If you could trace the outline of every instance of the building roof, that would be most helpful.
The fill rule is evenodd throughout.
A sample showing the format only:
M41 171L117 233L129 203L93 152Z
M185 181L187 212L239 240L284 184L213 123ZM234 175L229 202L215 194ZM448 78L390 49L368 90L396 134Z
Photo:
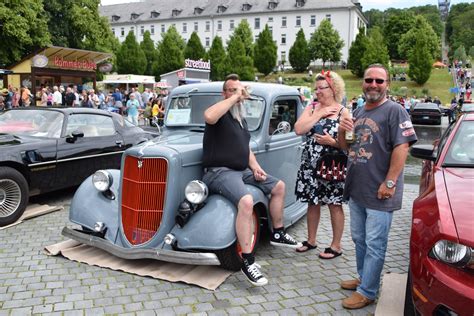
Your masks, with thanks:
M99 8L101 15L108 17L111 24L127 24L133 22L141 22L178 19L187 19L194 18L226 16L231 15L254 14L277 12L300 11L303 13L309 10L321 10L346 8L362 8L357 0L182 0L178 1L174 0L143 0L139 2L101 6Z

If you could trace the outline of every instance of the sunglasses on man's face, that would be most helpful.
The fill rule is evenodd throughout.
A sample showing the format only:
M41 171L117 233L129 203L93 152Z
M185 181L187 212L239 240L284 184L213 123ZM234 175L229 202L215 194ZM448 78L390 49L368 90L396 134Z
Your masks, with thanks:
M370 78L366 78L364 79L365 83L370 84L374 82L374 81L378 84L383 84L386 80L387 82L387 80L376 78L378 79Z

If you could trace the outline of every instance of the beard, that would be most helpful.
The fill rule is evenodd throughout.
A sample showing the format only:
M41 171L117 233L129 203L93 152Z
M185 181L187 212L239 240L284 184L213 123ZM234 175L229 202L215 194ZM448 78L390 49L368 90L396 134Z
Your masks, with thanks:
M374 89L368 89L364 90L364 95L366 99L369 103L375 103L380 101L385 97L386 93L380 89L378 88Z
M239 122L242 127L243 127L242 120L244 117L243 105L242 102L239 102L235 104L228 110L233 118Z

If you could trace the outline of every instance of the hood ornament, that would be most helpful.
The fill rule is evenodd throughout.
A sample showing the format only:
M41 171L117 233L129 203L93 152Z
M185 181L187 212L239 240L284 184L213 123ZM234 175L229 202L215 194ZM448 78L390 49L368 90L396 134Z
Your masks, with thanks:
M141 169L143 165L143 160L139 159L138 161L137 159L138 169Z

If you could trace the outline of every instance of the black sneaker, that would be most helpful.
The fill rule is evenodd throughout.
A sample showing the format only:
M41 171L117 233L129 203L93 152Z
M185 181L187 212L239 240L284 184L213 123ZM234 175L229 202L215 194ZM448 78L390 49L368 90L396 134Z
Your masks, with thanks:
M247 277L248 281L255 286L262 286L267 285L268 281L261 273L259 269L260 269L260 265L254 262L253 264L248 265L244 259L244 263L243 266L241 270L243 274Z
M272 234L270 242L271 245L276 246L287 247L295 249L303 246L301 242L297 242L294 238L284 231L283 230L281 231L274 231Z

